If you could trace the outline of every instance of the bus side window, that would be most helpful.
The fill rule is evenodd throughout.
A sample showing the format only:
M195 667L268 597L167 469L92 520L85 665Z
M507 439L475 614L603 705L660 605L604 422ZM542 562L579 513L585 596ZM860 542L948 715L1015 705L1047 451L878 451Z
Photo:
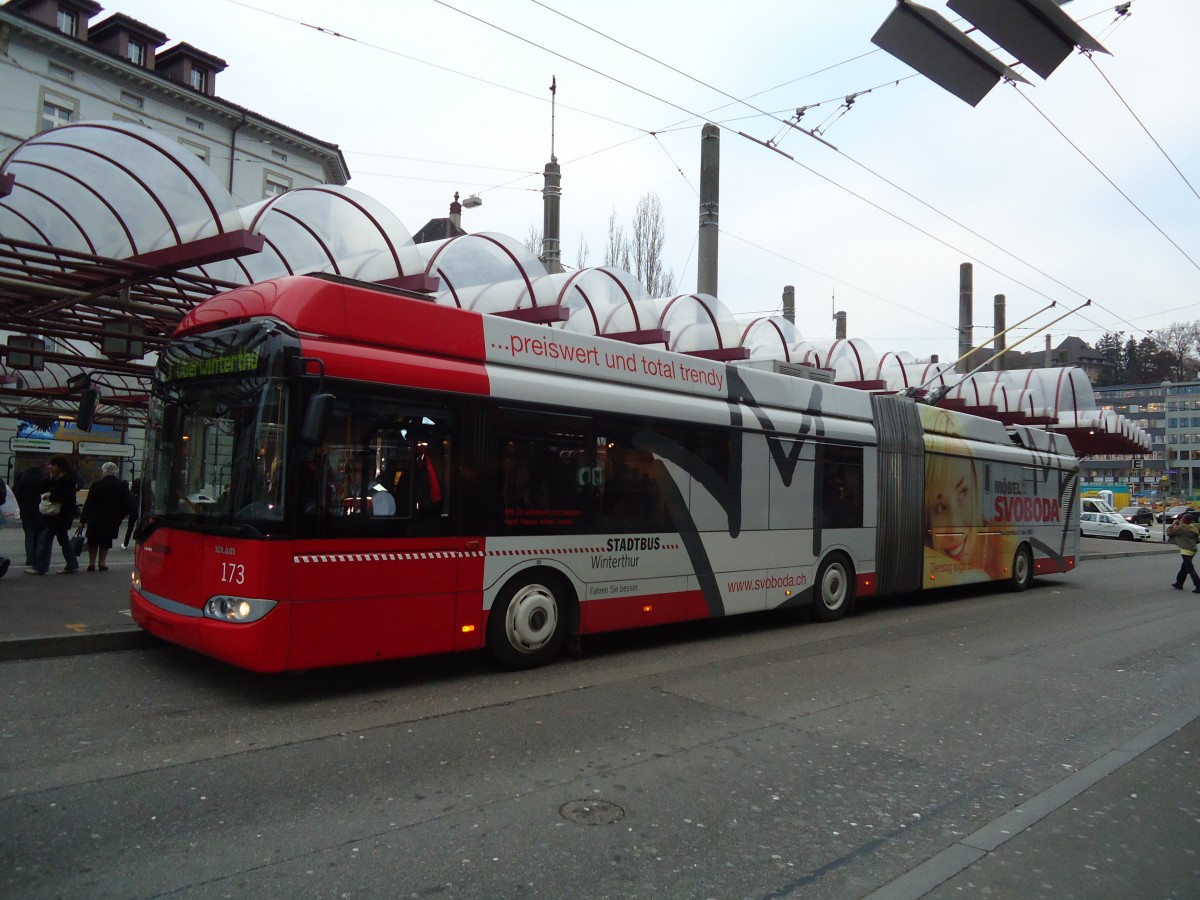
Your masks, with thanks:
M819 474L822 480L821 489L821 507L818 511L820 524L825 528L861 528L863 524L863 448L826 445L824 449L824 459Z
M638 423L615 419L597 420L597 468L602 471L597 508L599 519L598 526L606 530L623 530L652 532L672 529L670 517L658 480L658 472L653 454L635 446L635 435Z

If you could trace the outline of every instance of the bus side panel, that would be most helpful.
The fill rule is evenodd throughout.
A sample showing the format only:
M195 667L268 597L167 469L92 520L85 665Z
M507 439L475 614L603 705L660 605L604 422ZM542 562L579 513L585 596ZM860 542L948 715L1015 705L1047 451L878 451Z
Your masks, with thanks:
M1024 457L1002 459L986 455L990 449L956 438L926 434L925 513L924 584L925 588L1009 579L1016 548L1025 543L1032 550L1035 573L1071 570L1078 542L1071 521L1071 508L1063 508L1064 481L1069 482L1073 474L1049 457L1038 464Z
M709 613L702 593L696 590L632 593L644 589L646 585L619 584L589 585L589 600L581 605L581 634L593 634L666 624L708 617ZM626 589L630 592L627 596L620 596Z
M355 548L333 553L323 552L321 542L297 542L294 560L296 572L288 669L302 669L439 653L455 649L455 629L457 618L458 569L466 556L462 539L447 540L365 541Z

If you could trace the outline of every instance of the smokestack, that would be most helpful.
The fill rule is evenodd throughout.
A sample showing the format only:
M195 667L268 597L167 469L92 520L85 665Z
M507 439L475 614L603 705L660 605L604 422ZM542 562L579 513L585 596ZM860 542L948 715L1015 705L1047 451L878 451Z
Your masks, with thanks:
M461 216L462 206L459 200L459 193L456 191L449 210L449 219L454 229L461 230Z
M1050 334L1046 334L1045 339L1044 364L1044 368L1052 368L1052 359L1051 336Z
M542 251L541 259L548 274L562 273L560 234L561 170L554 156L545 166L544 175L543 205L544 209Z
M964 374L970 370L971 366L967 356L973 345L972 341L973 319L973 267L971 263L961 263L960 268L959 307L959 350L958 355L962 358L956 366L956 372Z
M846 338L847 313L843 311L839 311L834 313L835 325L835 338L839 340Z
M716 124L706 123L702 130L700 182L699 227L697 277L697 292L717 296L718 284L718 228L719 194L720 130Z
M782 301L783 309L783 318L794 324L795 320L795 288L791 285L785 285L783 289Z
M1006 299L1004 294L996 294L994 298L994 332L995 336L993 346L995 354L1002 354L1006 347L1006 337L1002 334L1006 327ZM993 371L1002 371L1006 368L1004 355L998 355L992 364Z

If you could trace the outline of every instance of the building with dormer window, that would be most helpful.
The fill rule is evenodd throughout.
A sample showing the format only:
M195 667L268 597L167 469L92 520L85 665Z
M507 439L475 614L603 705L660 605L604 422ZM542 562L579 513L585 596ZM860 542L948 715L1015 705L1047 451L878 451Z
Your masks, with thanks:
M0 7L0 83L4 83L6 101L0 109L0 159L24 139L50 128L81 121L116 121L138 123L170 137L205 162L217 174L239 204L248 205L289 189L324 184L345 184L350 178L344 157L336 145L311 136L218 96L217 76L228 67L226 61L185 41L170 42L169 35L118 11L106 15L102 5L91 0L10 0Z

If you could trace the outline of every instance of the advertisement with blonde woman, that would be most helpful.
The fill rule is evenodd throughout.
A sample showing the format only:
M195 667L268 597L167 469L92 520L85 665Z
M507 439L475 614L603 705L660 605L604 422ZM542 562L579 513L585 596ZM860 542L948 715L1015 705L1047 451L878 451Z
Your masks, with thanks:
M967 441L960 434L960 420L943 410L924 408L921 415L926 429L926 451L924 521L925 543L925 582L942 586L1008 578L1018 542L1012 528L988 517L989 475L1003 465L976 459Z

